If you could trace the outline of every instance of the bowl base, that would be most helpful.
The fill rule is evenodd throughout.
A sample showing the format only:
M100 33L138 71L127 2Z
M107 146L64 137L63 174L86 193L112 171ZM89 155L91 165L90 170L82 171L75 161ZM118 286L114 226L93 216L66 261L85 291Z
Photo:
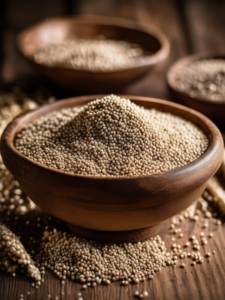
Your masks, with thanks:
M155 236L163 233L167 230L168 230L171 223L171 218L160 223L146 228L126 231L102 231L89 229L78 226L73 224L67 223L67 224L70 229L76 236L99 242L118 243L134 243L143 241Z

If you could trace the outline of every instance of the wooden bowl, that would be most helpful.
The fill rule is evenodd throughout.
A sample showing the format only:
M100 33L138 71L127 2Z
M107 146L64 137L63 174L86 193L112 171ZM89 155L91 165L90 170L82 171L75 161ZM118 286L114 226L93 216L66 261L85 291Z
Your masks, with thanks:
M23 55L35 66L38 71L60 87L67 91L72 92L99 93L111 93L122 88L146 74L152 67L165 60L168 56L170 47L167 39L160 31L145 25L123 19L95 16L78 16L74 17L52 18L42 22L23 31L19 34L17 40L19 48ZM79 39L90 39L98 35L102 35L109 39L120 40L126 40L132 43L138 43L153 54L144 58L143 62L139 62L135 66L116 71L104 72L100 72L82 71L59 67L49 67L39 64L34 61L34 54L38 48L51 43L58 43L73 35Z
M183 92L178 89L175 81L176 75L178 70L191 63L197 60L207 59L212 58L220 58L225 59L225 55L220 54L204 53L196 54L184 57L173 64L169 70L167 74L167 82L170 89L173 95L177 98L179 102L200 112L207 116L212 120L219 125L224 125L225 121L225 100L215 101L201 97L192 97L187 93Z
M48 105L22 115L14 119L6 128L1 138L1 151L3 160L6 166L19 182L26 194L39 206L45 211L71 224L70 227L77 233L87 237L113 241L134 241L146 239L149 235L158 233L159 227L155 225L170 218L185 209L198 199L204 190L208 179L215 174L223 159L223 142L221 134L217 128L208 118L193 110L177 104L162 100L136 96L124 96L139 105L149 108L154 108L181 116L201 127L210 139L209 147L203 155L195 161L185 166L159 174L127 177L100 177L75 175L52 169L31 160L23 155L15 149L14 144L15 137L22 127L53 111L61 110L63 108L78 105L83 105L92 100L103 97L99 96L86 96L67 99Z

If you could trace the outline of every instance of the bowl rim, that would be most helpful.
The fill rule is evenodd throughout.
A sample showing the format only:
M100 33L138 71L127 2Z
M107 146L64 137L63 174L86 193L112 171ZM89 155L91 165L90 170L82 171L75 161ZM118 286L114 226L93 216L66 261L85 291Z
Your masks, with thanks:
M95 180L129 180L155 178L163 177L170 174L171 178L182 176L184 174L190 174L202 165L203 166L208 165L209 158L213 158L220 150L221 144L223 145L223 138L218 128L212 121L202 114L194 110L179 104L165 100L154 98L131 95L118 95L121 97L129 99L133 102L147 102L161 104L164 106L171 106L183 111L188 112L190 116L197 117L208 130L210 132L206 133L204 129L196 124L195 125L203 130L209 139L209 145L206 151L200 157L184 166L164 172L147 175L125 176L96 176L80 175L66 172L48 167L29 158L19 152L14 145L15 136L23 127L23 122L30 117L42 112L46 112L43 115L50 113L45 111L49 109L54 108L51 112L64 109L60 104L69 104L64 107L71 107L76 106L76 102L80 101L85 103L96 99L100 99L107 95L90 95L86 96L82 96L63 99L50 104L44 105L37 109L25 112L16 117L8 124L3 133L1 139L1 147L5 146L17 156L21 159L29 162L37 167L54 174L60 174L63 176L67 176L75 178L79 178ZM193 123L194 123L187 118L183 118ZM36 120L41 117L39 116Z
M78 72L81 74L94 74L98 75L103 74L105 75L110 74L115 74L128 71L136 70L142 68L151 66L163 61L168 57L170 50L170 44L168 39L164 33L159 29L144 22L137 22L127 19L115 17L102 16L85 14L81 14L68 17L63 16L61 17L56 17L48 18L29 27L23 30L17 35L16 42L17 46L24 57L25 57L30 61L38 66L45 68L49 70L56 70L58 71L63 70L69 72ZM91 24L119 27L130 29L137 30L144 32L152 36L159 42L160 46L159 50L152 54L153 55L146 56L143 62L139 62L134 66L124 68L119 70L106 71L98 71L80 70L64 67L52 67L41 64L36 62L33 55L27 55L24 49L27 48L23 46L25 40L27 35L33 30L37 29L49 23L59 21L67 22L74 21L78 23L86 22Z
M179 59L172 64L167 73L166 79L168 85L171 90L182 96L188 97L190 99L194 101L198 101L202 103L206 103L211 104L217 106L225 106L225 98L222 100L217 100L215 101L199 96L194 97L187 93L177 88L175 81L176 74L178 70L179 70L185 66L190 64L196 61L206 59L225 59L225 53L223 53L217 52L219 53L211 52L199 52L201 53L197 53L186 56Z

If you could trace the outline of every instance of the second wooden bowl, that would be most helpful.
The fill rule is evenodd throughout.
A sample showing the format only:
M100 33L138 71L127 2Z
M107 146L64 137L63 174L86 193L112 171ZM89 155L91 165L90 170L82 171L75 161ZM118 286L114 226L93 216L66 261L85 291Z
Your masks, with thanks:
M23 155L15 149L14 144L15 137L22 127L53 111L57 111L63 108L78 105L83 105L90 101L103 96L85 96L67 99L40 108L20 116L13 120L4 131L1 141L1 151L4 163L19 182L26 194L39 206L47 212L71 224L70 227L77 232L81 231L84 236L95 236L95 232L103 233L109 240L111 234L113 242L120 233L132 233L128 240L132 241L144 239L148 236L149 232L146 228L150 227L150 232L155 234L155 225L170 218L183 210L196 201L205 189L207 181L217 170L222 162L223 154L223 141L219 130L210 120L198 112L177 104L162 100L135 96L124 96L139 105L149 108L154 108L181 116L199 126L208 136L210 141L208 150L197 160L183 167L159 174L143 176L123 177L99 177L75 175L52 169L31 160Z
M158 30L142 24L122 19L96 16L75 16L73 17L67 17L49 19L27 29L20 33L17 40L19 48L22 53L33 65L38 71L64 90L77 93L82 91L86 94L93 93L111 93L123 88L132 82L145 75L151 69L159 63L165 60L168 56L170 47L167 38ZM49 67L39 64L34 61L34 54L37 49L51 43L58 43L72 36L81 39L91 39L99 35L104 35L107 39L120 40L125 40L136 44L140 44L143 48L152 53L144 58L142 62L137 63L134 67L125 68L117 71L103 72L80 71L61 67Z
M192 97L188 94L179 90L176 84L176 77L177 71L189 64L193 62L198 60L215 58L216 59L220 58L225 59L225 55L220 54L206 53L199 53L201 54L196 54L185 57L179 60L172 65L168 72L167 77L167 82L170 89L172 93L175 97L180 103L192 108L202 113L219 125L225 125L225 98L220 101L214 101L200 97Z

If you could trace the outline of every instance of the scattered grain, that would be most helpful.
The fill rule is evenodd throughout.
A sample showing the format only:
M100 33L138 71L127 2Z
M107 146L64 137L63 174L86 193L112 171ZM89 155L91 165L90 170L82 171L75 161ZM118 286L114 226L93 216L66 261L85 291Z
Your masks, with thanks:
M146 291L144 291L143 294L144 297L148 297L149 293Z

